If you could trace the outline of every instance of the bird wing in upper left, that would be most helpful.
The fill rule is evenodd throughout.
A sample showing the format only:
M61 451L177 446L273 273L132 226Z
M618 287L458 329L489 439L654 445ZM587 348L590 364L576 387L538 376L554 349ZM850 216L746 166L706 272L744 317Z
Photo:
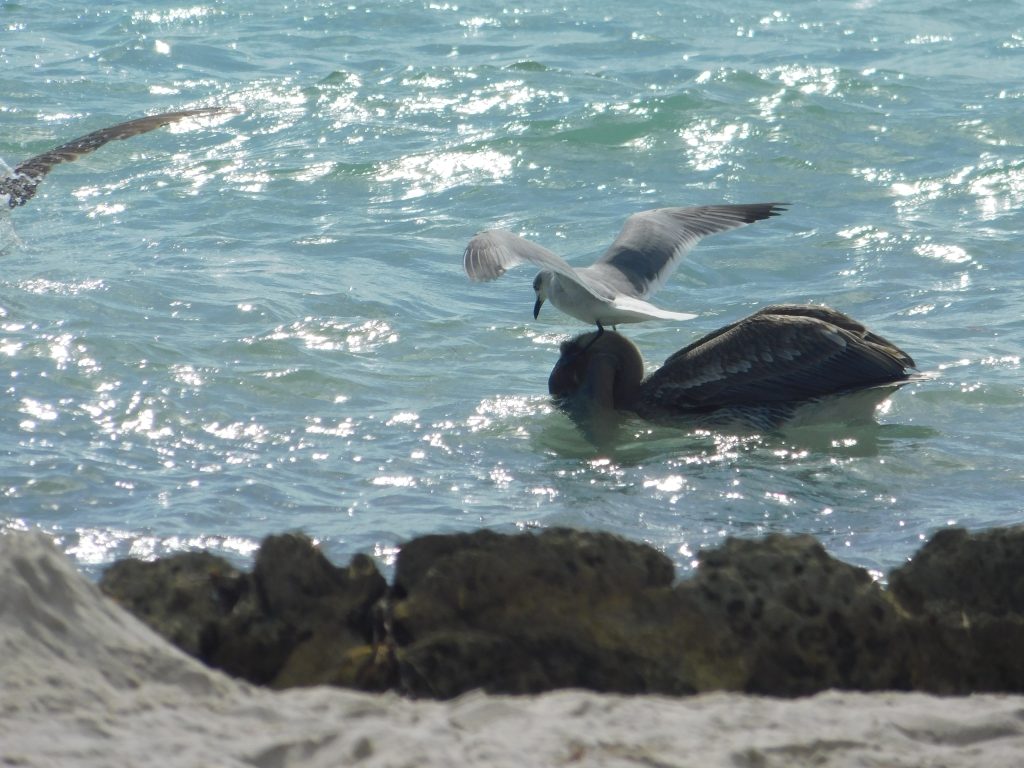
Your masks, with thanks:
M73 161L113 140L122 140L151 131L186 118L208 116L237 112L234 108L210 107L169 112L143 117L98 130L63 144L20 163L11 173L0 180L0 195L7 196L7 207L14 208L23 205L34 196L38 185L53 168L61 163Z

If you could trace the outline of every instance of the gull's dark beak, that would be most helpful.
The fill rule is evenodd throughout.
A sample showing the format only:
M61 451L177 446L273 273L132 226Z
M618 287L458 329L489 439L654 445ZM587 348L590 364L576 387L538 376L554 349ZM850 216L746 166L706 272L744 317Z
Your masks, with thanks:
M540 310L544 302L544 299L538 298L534 305L533 314L535 319L537 319L539 315Z

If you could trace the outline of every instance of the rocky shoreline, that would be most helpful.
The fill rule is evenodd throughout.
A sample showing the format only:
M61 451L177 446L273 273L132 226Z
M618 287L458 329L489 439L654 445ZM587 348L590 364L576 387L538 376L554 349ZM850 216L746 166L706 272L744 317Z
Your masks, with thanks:
M953 528L940 531L906 565L891 572L885 589L864 570L832 558L812 536L770 536L762 540L728 539L721 548L702 551L694 577L678 582L671 562L655 549L608 534L561 529L515 535L487 532L419 537L403 545L389 585L370 557L357 554L346 567L333 566L307 538L298 534L271 535L262 544L250 573L208 553L185 553L150 562L123 559L110 567L99 582L102 591L190 655L233 676L276 689L327 684L366 691L391 691L410 697L448 699L478 688L490 693L527 694L574 687L609 693L681 695L721 691L796 697L833 689L856 691L916 691L940 694L1024 691L1024 526L973 533Z

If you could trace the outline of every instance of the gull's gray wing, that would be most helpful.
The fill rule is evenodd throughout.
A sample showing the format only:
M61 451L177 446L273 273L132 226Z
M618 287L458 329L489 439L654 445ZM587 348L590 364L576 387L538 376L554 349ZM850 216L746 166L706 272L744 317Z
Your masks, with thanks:
M671 356L643 385L650 396L661 404L683 409L701 410L733 405L803 400L852 389L907 379L913 361L908 355L851 320L854 327L843 327L816 316L814 311L799 313L797 307L770 308L709 334Z
M540 267L566 276L579 283L579 278L573 268L558 255L535 243L505 230L489 230L477 234L468 244L464 253L464 269L472 281L491 281L501 276L510 268L519 264L528 262Z
M0 180L0 194L8 195L8 207L13 208L23 205L34 196L37 186L49 171L58 164L73 161L113 140L123 140L187 118L220 114L236 111L230 108L218 108L214 107L176 111L143 117L92 132L20 163L10 175Z
M751 204L666 208L644 211L630 216L614 242L595 264L580 271L603 284L613 284L617 292L641 298L657 290L669 277L683 256L703 237L777 215L786 209L782 203Z

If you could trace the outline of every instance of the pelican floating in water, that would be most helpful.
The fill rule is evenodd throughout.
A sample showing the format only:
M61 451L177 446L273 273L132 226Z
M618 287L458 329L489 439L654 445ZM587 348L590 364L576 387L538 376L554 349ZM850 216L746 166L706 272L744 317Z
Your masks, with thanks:
M87 134L20 163L11 173L0 179L0 197L7 197L7 206L12 209L23 205L35 195L37 187L44 177L58 164L73 161L113 140L122 140L192 117L210 116L236 112L234 108L220 108L214 107L175 111L148 116L125 122Z
M613 435L620 412L630 412L650 421L716 425L739 422L763 431L775 430L794 417L799 407L832 396L870 390L866 402L872 409L900 385L910 380L914 362L908 354L845 314L824 306L774 305L706 335L670 356L662 367L646 378L640 353L632 342L616 332L591 332L562 343L560 358L549 376L549 391L585 430L603 441Z
M593 265L575 268L546 248L505 230L482 231L471 240L464 252L464 268L470 279L476 281L492 281L517 264L529 262L542 268L532 283L535 293L534 318L538 316L545 299L563 312L587 323L596 324L600 335L604 327L653 319L690 320L697 315L664 310L644 300L664 284L686 254L703 237L777 215L786 209L779 203L664 208L640 212L629 217L614 242Z

